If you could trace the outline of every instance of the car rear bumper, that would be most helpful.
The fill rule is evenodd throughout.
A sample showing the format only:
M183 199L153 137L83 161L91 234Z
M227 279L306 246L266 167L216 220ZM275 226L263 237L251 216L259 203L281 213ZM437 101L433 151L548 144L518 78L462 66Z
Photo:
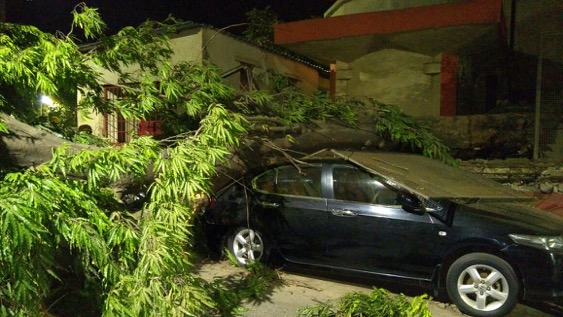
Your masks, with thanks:
M224 254L225 249L227 246L226 242L227 236L232 227L211 223L207 221L203 221L203 229L208 251L210 251L210 256L213 258L221 258Z
M529 301L547 301L561 303L563 300L563 253L557 253L521 246L512 246L504 250L512 263L517 269L521 277L523 284L523 288L522 299Z

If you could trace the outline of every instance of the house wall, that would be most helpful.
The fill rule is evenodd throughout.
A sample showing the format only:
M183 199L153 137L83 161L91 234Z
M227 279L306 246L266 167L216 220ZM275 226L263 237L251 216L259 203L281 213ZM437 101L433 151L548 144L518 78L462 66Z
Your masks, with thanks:
M83 109L78 111L77 116L77 122L78 128L85 125L89 126L92 130L92 134L99 136L103 136L104 126L104 120L103 115L90 110ZM83 98L83 94L79 91L77 94L77 100L79 101Z
M404 112L410 115L420 117L440 116L440 92L441 88L440 61L440 56L432 57L426 55L391 49L385 49L365 55L348 64L340 62L336 64L336 95L346 95L350 97L368 97L383 103L394 104L402 108Z
M171 38L170 46L173 51L172 62L176 64L184 61L201 63L203 59L204 32L204 30L200 28L195 28L183 31L179 34Z
M258 85L257 89L267 89L269 85L269 77L266 71L270 70L277 74L284 75L297 81L297 85L306 93L311 93L319 88L319 78L317 70L307 65L249 44L241 40L219 33L211 29L205 29L203 37L204 53L207 59L218 66L224 71L234 68L243 64L249 65L252 69L252 74L254 82ZM239 77L235 74L226 78L228 83L238 88L239 82Z
M241 63L253 66L252 74L256 89L267 89L269 82L268 70L281 74L296 80L297 84L304 92L309 93L315 91L321 87L328 86L326 82L319 82L319 77L317 69L311 66L269 51L209 28L194 28L185 30L171 38L171 48L174 52L171 62L176 63L183 61L202 63L205 59L221 68L222 71L227 71L241 65ZM80 111L77 117L78 126L89 125L94 135L103 135L104 129L104 115L89 111ZM100 84L107 85L118 84L118 75L98 67L101 77ZM238 89L240 88L240 76L238 72L225 79L227 83ZM128 71L137 70L138 66L131 66ZM82 94L78 92L78 100L82 100Z

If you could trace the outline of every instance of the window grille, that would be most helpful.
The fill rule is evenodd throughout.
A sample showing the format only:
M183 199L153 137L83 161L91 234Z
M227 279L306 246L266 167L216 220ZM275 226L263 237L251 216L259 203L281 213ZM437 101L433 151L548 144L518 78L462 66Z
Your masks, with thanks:
M104 127L103 136L111 140L112 143L119 144L129 142L133 137L141 135L148 135L157 136L161 135L163 131L162 126L162 120L156 115L147 120L126 120L120 113L106 113L104 116ZM116 86L104 86L104 99L111 101L115 101L125 97L121 88Z

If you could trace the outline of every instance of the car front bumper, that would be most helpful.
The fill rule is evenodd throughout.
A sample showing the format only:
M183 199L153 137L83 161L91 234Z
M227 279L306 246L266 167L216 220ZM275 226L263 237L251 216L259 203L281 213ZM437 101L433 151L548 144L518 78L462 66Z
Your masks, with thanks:
M547 301L559 303L563 302L563 252L556 253L524 246L514 245L504 250L509 260L517 269L523 283L523 288L522 299L529 301Z

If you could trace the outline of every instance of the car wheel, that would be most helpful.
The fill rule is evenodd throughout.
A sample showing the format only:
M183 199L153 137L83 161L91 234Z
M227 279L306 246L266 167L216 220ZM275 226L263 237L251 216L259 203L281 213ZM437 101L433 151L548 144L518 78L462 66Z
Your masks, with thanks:
M464 313L474 316L490 317L495 316L502 316L507 314L514 308L518 301L519 285L517 277L511 266L505 261L500 258L490 254L482 253L473 253L461 257L454 262L449 268L446 279L446 285L449 296L453 303Z
M266 262L268 251L265 238L258 230L242 227L234 230L229 236L227 240L229 250L239 265L245 266L255 261Z

